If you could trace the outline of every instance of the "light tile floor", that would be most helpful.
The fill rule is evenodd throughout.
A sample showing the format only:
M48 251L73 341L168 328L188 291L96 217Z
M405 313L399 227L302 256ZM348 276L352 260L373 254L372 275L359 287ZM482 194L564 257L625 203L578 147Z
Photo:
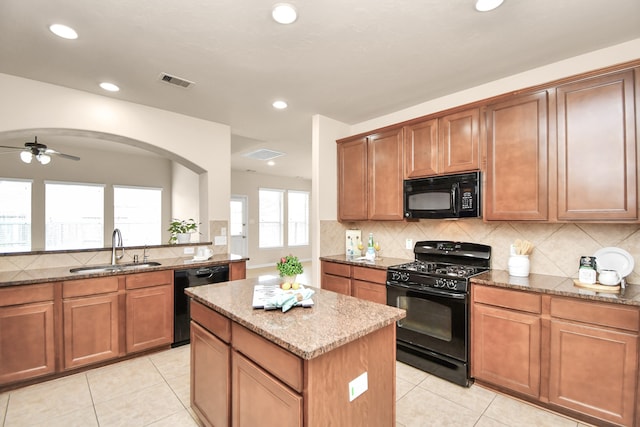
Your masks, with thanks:
M189 406L189 346L187 345L43 383L0 394L0 427L33 426L62 427L115 426L192 427L201 425ZM397 427L432 426L475 426L479 427L522 426L576 427L584 425L474 385L465 389L397 361Z
M201 426L189 404L189 381L190 347L187 345L46 382L18 389L0 394L0 427L30 427L34 426L59 427L123 426L184 427ZM462 388L405 364L396 362L397 427L456 426L496 427L505 426L523 426L576 427L585 425L474 385L469 388ZM247 270L247 277L255 277L260 274L272 274L269 269Z

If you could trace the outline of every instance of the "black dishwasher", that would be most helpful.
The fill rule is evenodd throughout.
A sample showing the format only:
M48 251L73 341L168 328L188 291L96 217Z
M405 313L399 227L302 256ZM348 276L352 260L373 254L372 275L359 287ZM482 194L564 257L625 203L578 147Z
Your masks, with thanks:
M190 321L189 298L184 292L185 288L205 285L215 283L225 282L229 280L229 264L179 270L174 270L174 340L172 347L181 346L190 342Z

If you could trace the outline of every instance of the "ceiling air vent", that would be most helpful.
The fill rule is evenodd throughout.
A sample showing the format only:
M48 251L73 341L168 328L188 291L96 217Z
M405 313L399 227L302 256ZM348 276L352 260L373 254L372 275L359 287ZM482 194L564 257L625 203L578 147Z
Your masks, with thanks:
M243 156L259 160L269 160L284 155L285 153L267 149L261 149L245 154Z
M160 80L164 82L182 87L187 88L194 84L194 82L164 73L163 72L160 76Z

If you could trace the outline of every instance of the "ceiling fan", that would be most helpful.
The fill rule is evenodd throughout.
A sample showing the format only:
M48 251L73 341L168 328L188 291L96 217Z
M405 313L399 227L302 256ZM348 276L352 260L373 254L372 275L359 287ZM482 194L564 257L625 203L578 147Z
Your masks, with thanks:
M51 161L51 155L56 155L68 159L78 161L80 157L68 154L65 154L49 148L44 144L38 143L37 136L34 138L34 142L26 142L23 147L4 146L0 145L0 148L3 148L15 150L22 150L20 157L23 162L30 163L34 157L42 164L45 165ZM4 154L1 151L0 154Z

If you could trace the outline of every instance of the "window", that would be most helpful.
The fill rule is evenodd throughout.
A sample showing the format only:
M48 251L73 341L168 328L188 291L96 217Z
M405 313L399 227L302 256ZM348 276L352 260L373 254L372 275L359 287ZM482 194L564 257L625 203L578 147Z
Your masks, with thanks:
M19 252L31 250L31 194L32 182L23 180L0 180L0 252Z
M162 227L161 223L162 199L162 189L156 188L114 186L114 227L120 229L123 237L123 243L127 246L154 245L161 244Z
M289 191L288 192L288 246L300 246L309 244L309 193L301 191Z
M278 190L259 189L259 248L266 248L283 247L283 190Z
M104 247L104 185L45 182L45 246L46 250L77 249Z

